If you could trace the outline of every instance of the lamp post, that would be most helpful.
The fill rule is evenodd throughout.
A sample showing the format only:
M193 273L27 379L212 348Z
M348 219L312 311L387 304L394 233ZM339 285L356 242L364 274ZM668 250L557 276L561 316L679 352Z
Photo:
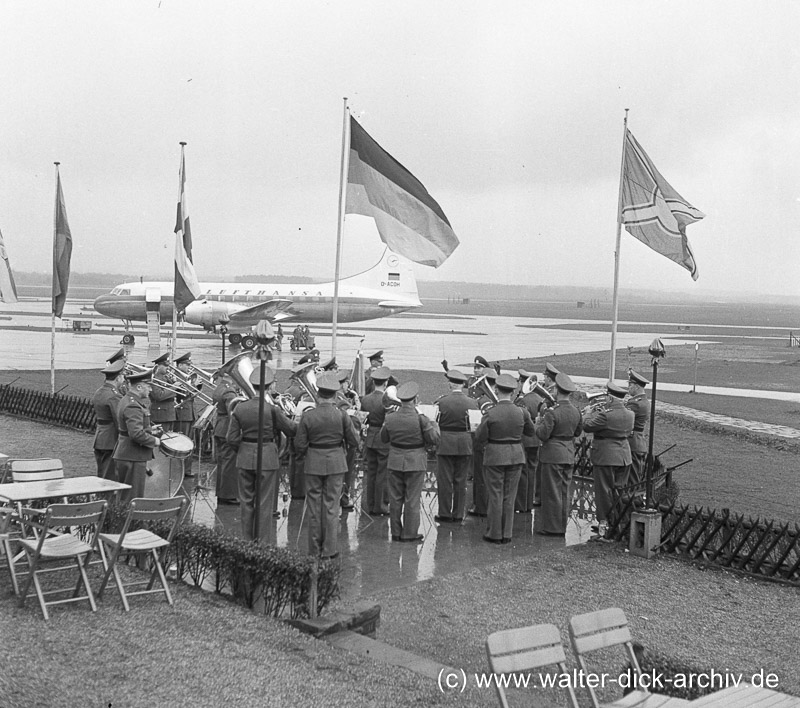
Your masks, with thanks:
M265 395L266 397L265 385L266 363L271 357L269 342L275 338L274 330L268 320L263 320L258 323L255 331L256 345L256 357L260 363L258 419L257 451L254 506L254 538L259 544L261 536L260 520L261 508L261 499L260 495L263 458L262 454Z
M694 373L694 381L693 386L692 393L696 393L697 374L698 362L699 342L696 342L695 347Z
M660 359L666 356L666 350L660 338L655 338L649 347L648 350L652 358L652 390L648 452L646 460L646 508L650 509L654 508L653 492L653 475L655 464L655 460L653 455L655 414L657 386L658 364Z

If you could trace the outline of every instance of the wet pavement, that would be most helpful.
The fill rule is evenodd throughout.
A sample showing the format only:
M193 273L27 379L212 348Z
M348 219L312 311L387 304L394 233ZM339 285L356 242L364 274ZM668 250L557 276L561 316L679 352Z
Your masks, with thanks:
M592 534L589 519L570 518L566 538L541 536L533 533L534 514L515 514L512 542L506 545L497 545L484 542L485 518L469 517L461 524L438 524L433 519L438 512L435 492L422 492L420 532L424 539L418 543L392 542L388 517L372 517L359 511L360 489L353 500L357 510L341 512L339 536L342 599L351 600L396 587L406 586L434 577L486 566L501 561L528 556L588 541ZM212 482L203 485L203 475L211 473L212 465L204 462L197 477L185 481L184 488L193 500L191 518L194 522L216 527L229 533L240 535L240 507L233 505L217 505ZM303 517L304 501L290 499L287 485L282 485L278 506L279 518L272 520L278 546L296 549L302 553L307 553L307 522ZM211 489L195 489L197 483ZM472 499L470 486L467 499Z

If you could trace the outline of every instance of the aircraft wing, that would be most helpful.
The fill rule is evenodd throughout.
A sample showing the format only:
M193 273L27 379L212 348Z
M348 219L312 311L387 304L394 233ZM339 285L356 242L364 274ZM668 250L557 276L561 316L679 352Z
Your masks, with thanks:
M292 305L292 301L284 299L272 299L230 314L230 321L233 322L267 320L284 319L288 316L285 311Z

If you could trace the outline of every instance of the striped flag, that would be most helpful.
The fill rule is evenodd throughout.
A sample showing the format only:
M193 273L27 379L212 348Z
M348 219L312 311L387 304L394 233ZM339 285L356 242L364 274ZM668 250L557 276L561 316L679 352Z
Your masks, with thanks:
M189 304L199 297L201 291L192 260L192 243L190 223L186 201L186 182L184 148L184 143L181 143L181 162L179 174L179 200L177 206L177 217L175 229L176 238L175 247L174 294L173 298L174 306L177 312L183 312Z
M351 115L350 120L350 152L345 213L359 214L374 218L382 241L393 251L421 264L438 267L451 255L459 243L444 212L418 179L377 144Z
M70 267L72 248L72 238L68 222L60 178L57 166L57 182L54 223L53 262L52 311L57 317L61 318L67 294L70 274Z
M2 232L0 232L0 300L7 303L15 303L18 301L16 287L13 275L4 242Z
M662 176L629 130L626 133L620 219L628 232L654 250L679 264L690 272L694 281L698 279L698 271L694 256L686 235L686 226L702 219L705 215L682 198Z

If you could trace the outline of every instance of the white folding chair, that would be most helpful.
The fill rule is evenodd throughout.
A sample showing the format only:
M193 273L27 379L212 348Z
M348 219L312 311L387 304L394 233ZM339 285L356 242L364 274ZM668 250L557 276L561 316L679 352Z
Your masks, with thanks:
M101 554L106 570L97 596L101 598L112 573L125 610L130 611L128 596L164 593L169 604L174 604L167 582L163 567L164 558L180 522L187 499L181 496L161 499L139 498L132 500L122 531L118 534L100 533L100 541L109 551L107 562L105 554ZM118 559L122 556L138 555L150 556L153 567L149 580L135 581L123 584L117 565ZM145 528L131 529L131 523L160 521L172 522L165 538ZM131 591L125 589L146 584L145 590ZM156 579L160 580L161 588L154 587Z
M567 673L566 660L558 628L550 623L521 628L499 631L492 634L486 639L486 651L491 670L495 675L516 674L528 674L535 669L554 664L562 675ZM500 681L495 681L501 708L509 708L508 698ZM572 683L567 682L567 694L569 705L575 708L579 707Z
M18 539L28 559L28 579L21 593L19 603L22 607L32 584L34 586L45 620L49 619L48 606L59 604L88 600L92 611L96 611L96 605L86 571L91 555L98 547L98 535L106 513L107 501L101 501L73 504L53 504L48 507L40 523L30 521L23 510L22 523L37 528L37 537ZM79 573L78 583L69 587L43 590L39 576L69 569L73 564L63 564L67 560L73 560ZM48 601L45 596L61 594L72 591L71 597ZM79 594L81 582L87 592L83 595ZM74 529L74 532L60 533L63 528ZM49 567L43 566L52 561L57 564ZM83 534L83 539L78 535L79 531Z

